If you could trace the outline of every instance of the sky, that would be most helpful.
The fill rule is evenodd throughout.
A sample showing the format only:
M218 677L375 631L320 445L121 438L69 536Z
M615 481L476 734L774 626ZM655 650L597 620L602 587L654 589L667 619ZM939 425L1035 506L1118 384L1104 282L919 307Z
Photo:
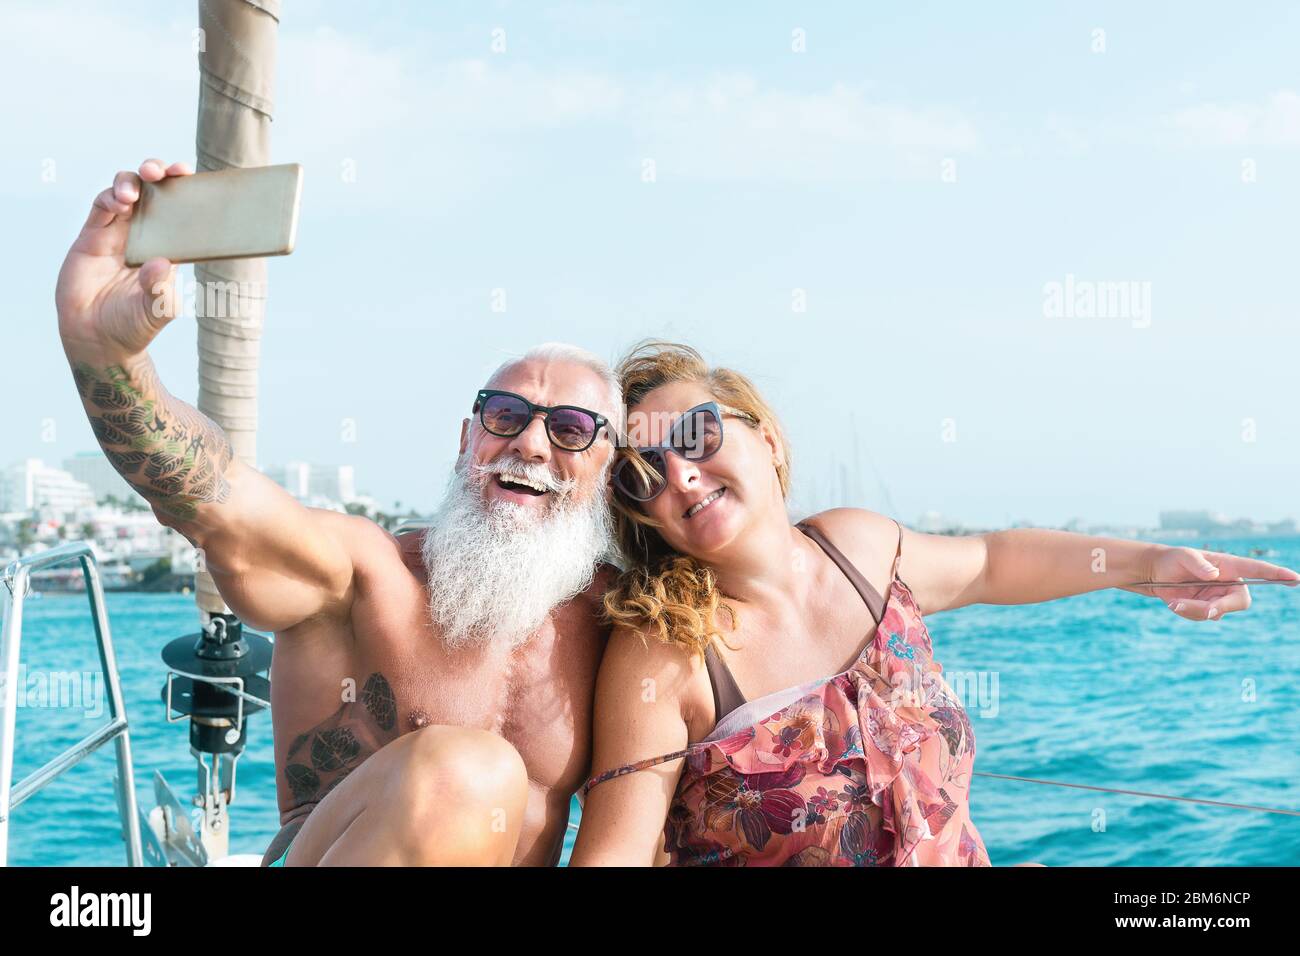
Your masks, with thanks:
M927 511L982 527L1071 521L1154 526L1160 509L1199 508L1260 520L1300 517L1300 412L1297 408L1296 217L1300 196L1300 7L1285 3L898 4L385 2L358 16L354 3L288 0L281 24L272 160L305 165L302 215L295 253L272 261L261 371L259 464L299 460L355 466L359 490L424 511L439 501L474 394L497 364L541 341L571 341L612 360L645 336L679 340L752 377L781 417L794 451L794 512L850 503L915 523ZM0 416L0 465L32 455L53 462L95 446L57 342L54 278L95 194L145 157L194 160L196 4L151 0L7 2L0 9L4 147L0 152L0 196L9 224L0 273L9 301L0 334L6 412ZM185 401L196 399L194 324L180 318L151 347L164 384Z

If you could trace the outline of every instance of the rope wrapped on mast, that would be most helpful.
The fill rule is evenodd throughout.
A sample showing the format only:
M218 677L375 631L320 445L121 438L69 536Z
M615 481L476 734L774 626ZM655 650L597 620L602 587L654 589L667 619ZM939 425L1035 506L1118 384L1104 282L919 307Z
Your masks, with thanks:
M200 0L198 47L200 78L196 147L198 171L268 165L280 0ZM265 258L204 261L195 265L195 306L198 326L199 384L197 407L227 433L235 456L256 468L257 394L260 341L265 316L267 268ZM210 576L200 567L196 580L196 602L205 619L212 614L229 613Z

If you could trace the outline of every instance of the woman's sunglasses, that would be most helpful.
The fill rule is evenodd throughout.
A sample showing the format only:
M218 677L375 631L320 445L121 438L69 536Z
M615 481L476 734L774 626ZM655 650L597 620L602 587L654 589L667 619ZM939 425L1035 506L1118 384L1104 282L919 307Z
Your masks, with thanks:
M644 502L656 498L667 485L667 456L670 451L691 462L704 461L716 454L723 442L722 418L725 413L757 425L757 421L752 415L715 402L708 402L687 410L672 425L667 442L657 446L629 448L629 454L621 459L612 472L612 479L616 488L634 500Z
M549 407L535 404L520 395L498 390L485 389L479 391L473 407L486 431L497 437L514 437L524 432L538 411L544 415L546 432L552 444L565 451L578 452L588 449L594 442L600 428L609 424L608 420L602 415L580 407L565 405Z

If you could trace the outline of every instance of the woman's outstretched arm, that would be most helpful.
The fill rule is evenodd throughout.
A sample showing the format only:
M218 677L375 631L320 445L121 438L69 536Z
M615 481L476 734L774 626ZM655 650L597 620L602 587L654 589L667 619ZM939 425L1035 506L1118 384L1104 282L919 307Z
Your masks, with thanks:
M1300 583L1300 573L1270 563L1226 553L1045 529L1023 528L958 538L905 532L903 550L909 585L931 602L926 612L978 603L1010 605L1037 603L1111 587L1126 589L1163 600L1172 611L1188 619L1207 620L1250 607L1249 588L1228 583L1239 578L1260 578ZM1149 587L1151 581L1204 582L1201 587Z
M1266 562L1224 553L1126 539L1092 536L1056 530L1025 528L962 536L927 534L903 528L898 575L905 581L925 614L981 603L1009 605L1037 603L1111 587L1159 598L1180 616L1194 620L1212 619L1250 607L1249 588L1227 583L1238 578L1263 578L1296 584L1300 577L1295 571ZM849 557L869 569L878 556L892 554L899 536L893 520L867 510L843 508L824 512L815 519ZM1148 587L1147 581L1205 582L1201 587Z

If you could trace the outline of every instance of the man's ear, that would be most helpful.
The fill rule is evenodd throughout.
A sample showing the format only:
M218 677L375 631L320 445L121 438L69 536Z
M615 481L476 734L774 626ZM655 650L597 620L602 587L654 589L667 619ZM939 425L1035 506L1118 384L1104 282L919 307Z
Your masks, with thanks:
M462 422L459 445L458 457L465 454L468 444L468 438L470 423L470 418L464 418Z

